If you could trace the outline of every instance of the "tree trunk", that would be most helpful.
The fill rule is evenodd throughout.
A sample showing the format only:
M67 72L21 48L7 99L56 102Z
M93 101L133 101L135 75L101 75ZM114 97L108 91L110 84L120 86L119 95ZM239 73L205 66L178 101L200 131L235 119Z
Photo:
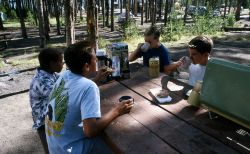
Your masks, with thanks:
M123 7L123 0L120 0L120 15L122 13Z
M186 0L185 10L184 19L184 25L186 23L187 17L187 12L189 4L189 0Z
M148 8L148 0L144 0L146 1L146 2L145 6L146 4L145 12L145 22L148 22L148 11L149 13Z
M134 14L137 18L138 8L138 1L136 0L134 0Z
M51 1L52 0L48 0L47 3L47 10L48 14L52 15L50 14L52 14L52 9L51 4L52 6Z
M66 41L68 47L69 45L74 43L75 41L75 36L74 19L74 0L65 0L64 8L65 10L65 20L66 36Z
M159 3L159 20L161 20L161 15L162 17L161 11L162 13L162 0L160 0Z
M249 21L250 19L250 7L249 9Z
M240 20L240 14L242 2L242 0L237 0L237 7L235 15L235 20L238 21Z
M96 40L94 41L95 45L94 47L96 52L96 49L98 49L98 35L99 37L98 30L98 12L99 14L97 5L93 5L95 6L95 13L94 11L95 15L95 22L96 20L95 25L95 32Z
M154 25L156 23L157 9L157 0L154 0L154 10L153 15L154 19L153 17L154 21Z
M105 26L105 0L102 0L102 10L103 24L103 29Z
M229 0L229 6L228 13L229 15L231 11L232 1L232 0Z
M41 49L42 48L45 48L46 46L46 39L45 35L44 20L43 5L43 0L37 0L38 15L39 27L40 44Z
M144 0L142 0L142 4L141 13L141 25L143 25L143 22L144 18L143 20L144 12Z
M105 11L106 17L105 16L106 20L105 25L108 26L109 26L109 0L105 0L105 5L106 13Z
M96 1L98 8L97 12L100 12L100 0L98 0Z
M37 12L38 12L36 8L35 1L32 1L33 10L35 23L36 27L38 24L38 20L37 22L38 18L37 20L38 17Z
M80 0L80 20L83 20L83 16L82 12L84 12L82 10L83 4L82 0Z
M2 19L1 12L0 14L0 30L4 30L3 22Z
M169 5L168 0L166 0L165 7L165 9L164 22L165 27L167 25L168 17L168 9ZM187 0L187 1L188 1L189 0Z
M223 21L225 19L226 15L226 9L228 4L228 0L225 0L225 5L224 10Z
M48 5L47 0L44 0L46 1L42 1L44 2L43 5L44 16L44 20L45 34L46 40L49 40L50 39L49 35L50 29L49 19L49 15L47 5Z
M75 3L74 7L75 5L74 10L74 20L76 23L77 19L78 8L78 4L77 0L73 0L75 1Z
M171 10L170 8L171 14L174 10L174 1L172 0L170 0L170 6Z
M148 2L148 21L151 21L151 7L152 3L150 2L153 0L147 0Z
M87 11L87 23L88 37L89 37L88 39L92 41L90 42L93 42L95 46L95 50L97 48L96 43L97 45L97 34L95 22L96 18L95 20L95 0L88 0Z
M61 27L60 22L60 12L59 12L57 0L53 0L55 13L56 20L57 26L57 35L61 35L61 30L60 32Z
M130 12L129 9L129 2L128 1L130 0L125 0L126 10L126 16L125 14L126 18L126 23L128 21Z
M114 31L114 0L111 0L111 31Z
M151 24L154 25L155 23L155 0L151 0L151 5L150 5L151 7L150 11L151 9Z
M134 0L130 0L129 3L130 3L130 7L133 15L134 13Z
M23 38L27 38L27 34L26 30L25 23L23 15L23 9L21 7L21 2L20 1L22 0L17 0L16 3L18 12L19 12L20 25L21 25L22 36Z

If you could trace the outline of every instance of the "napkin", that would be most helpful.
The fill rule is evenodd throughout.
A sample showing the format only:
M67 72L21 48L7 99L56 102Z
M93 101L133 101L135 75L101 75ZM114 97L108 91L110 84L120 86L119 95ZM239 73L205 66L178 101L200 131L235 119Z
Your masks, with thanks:
M157 94L157 93L163 89L159 88L152 88L154 89L150 89L150 91L155 98L156 98L158 102L162 104L163 103L171 102L172 98L169 96L162 98L158 97Z

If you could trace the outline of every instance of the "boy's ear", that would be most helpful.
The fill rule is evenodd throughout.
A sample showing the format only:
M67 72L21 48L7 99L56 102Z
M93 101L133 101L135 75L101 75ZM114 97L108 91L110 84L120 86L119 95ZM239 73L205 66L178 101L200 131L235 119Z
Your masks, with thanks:
M86 62L83 66L83 72L88 72L89 70L89 64L87 63Z
M210 54L207 52L205 53L206 57L209 57Z

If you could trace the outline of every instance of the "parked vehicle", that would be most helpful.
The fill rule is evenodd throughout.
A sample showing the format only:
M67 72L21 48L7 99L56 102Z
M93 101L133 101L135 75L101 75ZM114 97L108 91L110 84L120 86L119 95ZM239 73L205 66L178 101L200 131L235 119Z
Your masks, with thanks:
M126 20L126 13L121 13L118 17L118 22L121 23L125 22ZM129 18L132 18L133 20L134 16L130 11L129 16Z
M187 11L187 14L192 16L197 15L205 15L208 11L206 7L205 6L201 6L195 7L197 6L190 5Z

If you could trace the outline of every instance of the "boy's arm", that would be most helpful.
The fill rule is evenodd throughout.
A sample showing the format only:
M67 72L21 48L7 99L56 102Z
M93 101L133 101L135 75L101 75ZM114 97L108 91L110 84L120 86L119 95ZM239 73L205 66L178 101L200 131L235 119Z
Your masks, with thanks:
M174 71L180 66L182 65L182 63L179 59L179 61L171 63L172 64L166 65L164 67L164 73L168 75Z
M133 105L133 102L128 100L129 101L124 101L120 103L114 108L112 109L107 113L99 119L93 118L84 119L83 122L83 131L86 137L93 137L100 133L116 118L121 115L128 113L131 109Z
M137 59L138 58L138 54L140 51L140 49L143 44L144 43L140 43L140 45L139 43L135 51L132 52L129 56L129 62L131 62Z

